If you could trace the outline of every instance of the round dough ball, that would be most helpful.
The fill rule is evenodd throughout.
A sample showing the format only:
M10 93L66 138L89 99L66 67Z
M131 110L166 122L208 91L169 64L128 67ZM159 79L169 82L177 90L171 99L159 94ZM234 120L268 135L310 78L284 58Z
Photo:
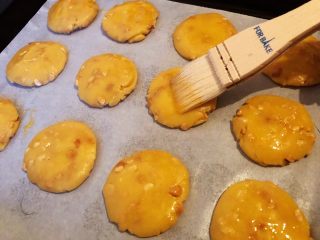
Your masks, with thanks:
M28 87L37 86L41 86L46 84L54 80L60 73L64 68L67 61L68 56L68 52L66 48L62 45L58 43L54 42L32 42L20 49L14 56L10 61L7 66L6 72L7 78L10 82L20 85Z
M7 145L8 144L10 139L14 136L19 126L20 122L19 114L14 104L14 103L7 99L0 97L0 151L4 150Z
M174 98L170 83L170 80L180 73L181 68L172 68L163 72L162 72L152 80L151 84L148 91L147 98L148 106L150 114L152 114L155 120L156 121L170 128L179 128L183 130L187 130L192 127L200 124L206 122L208 118L208 114L212 112L216 107L216 98L194 109L184 113L180 113L177 108Z
M83 123L75 121L63 121L50 126L43 130L34 137L28 146L25 153L23 169L27 172L29 180L43 190L57 193L70 191L78 187L89 175L94 165L96 157L96 137L90 128Z
M186 168L179 160L168 153L158 150L146 150L135 153L118 162L108 177L104 186L103 192L107 213L110 221L116 223L120 231L127 231L139 237L149 237L158 235L166 231L175 224L178 218L183 211L183 204L187 197L189 192L189 174Z
M188 60L192 60L201 56L207 53L209 49L217 45L233 35L237 32L235 28L230 21L223 16L217 13L208 13L206 14L200 14L194 15L188 18L178 25L175 30L173 34L173 40L174 46L177 52L183 57Z
M309 36L296 45L290 48L283 54L277 58L263 70L263 73L276 83L283 86L310 86L315 85L320 83L320 41L313 36Z
M310 240L310 230L309 225L303 213L289 194L271 182L266 181L246 180L231 185L221 196L214 210L211 222L210 231L211 240L247 240L251 239L268 240L274 239L281 240L285 240L289 239L296 240Z
M244 105L238 110L232 121L232 127L236 138L241 148L247 155L251 159L259 164L264 165L282 166L288 163L296 161L310 154L315 141L314 125L310 116L304 106L299 103L282 97L269 95L261 95L253 97L246 101Z
M78 94L81 100L93 107L101 108L107 105L111 107L116 105L135 89L137 82L137 70L135 64L130 60L120 55L112 54L103 54L101 55L95 56L87 60L82 66L76 77L76 84L78 88Z
M49 9L48 16L48 26L50 30L57 33L61 33L68 34L76 30L84 28L91 24L98 14L99 8L95 0L59 0Z
M102 23L102 27L105 33L112 39L119 42L130 42L128 43L138 42L144 40L149 33L155 26L159 13L155 7L150 3L146 1L140 0L135 1L129 1L115 6L108 11L105 15Z

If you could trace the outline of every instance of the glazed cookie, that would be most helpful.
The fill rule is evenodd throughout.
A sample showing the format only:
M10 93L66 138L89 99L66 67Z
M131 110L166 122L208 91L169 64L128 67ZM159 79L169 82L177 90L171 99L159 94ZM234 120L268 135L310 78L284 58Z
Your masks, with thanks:
M147 1L138 0L136 1L129 1L115 6L108 11L105 15L102 23L102 27L105 33L112 39L119 42L130 42L128 43L138 42L144 40L146 36L155 26L159 13L153 5Z
M151 84L148 91L147 98L148 105L149 111L153 116L156 121L170 128L179 128L183 130L186 130L194 126L196 126L207 121L208 117L208 114L212 112L216 107L216 99L210 101L196 108L185 113L180 113L177 108L176 105L171 88L170 81L172 78L179 74L181 70L180 68L172 68L163 72L162 72L152 80Z
M32 42L20 49L14 56L10 61L7 66L6 72L7 78L10 82L20 85L28 87L37 86L41 86L46 84L54 80L60 73L64 68L67 61L68 56L68 52L66 48L62 45L58 43L54 42Z
M48 13L48 26L50 30L57 33L61 33L68 34L76 30L84 28L91 24L98 14L99 8L95 0L58 0L50 9Z
M263 70L263 73L267 76L272 80L280 85L285 86L308 86L315 85L320 83L320 41L313 36L309 36L296 45L287 50L286 52L276 59Z
M30 181L35 184L41 189L50 192L60 193L63 192L70 191L78 187L89 175L94 165L96 157L96 137L90 128L83 123L75 121L64 121L50 126L39 133L33 138L25 152L23 168L27 173Z
M101 108L107 105L111 107L116 105L135 89L137 81L137 70L135 64L128 59L120 55L112 54L103 54L101 55L95 56L86 61L82 66L76 77L76 84L78 88L78 94L81 100L93 107Z
M104 186L103 192L107 213L110 221L116 223L120 231L127 231L139 237L149 237L158 235L166 231L174 225L180 215L183 211L183 204L187 197L189 192L189 172L181 162L170 154L159 150L145 150L133 154L117 163L108 177Z
M273 239L282 240L292 239L293 240L311 240L310 235L310 227L303 213L289 194L271 182L266 181L246 180L231 185L221 196L214 210L211 222L210 231L211 240L246 240L250 239L269 240Z
M7 145L8 144L10 139L14 136L18 128L20 123L19 114L14 104L10 100L0 97L0 151L4 150Z
M217 45L236 33L237 32L235 28L230 21L223 16L217 13L208 13L206 14L200 14L194 15L188 18L178 25L175 30L173 34L173 40L174 46L177 52L183 57L188 60L192 60L201 56L207 53L209 49Z
M288 163L296 161L310 154L315 141L314 125L310 116L304 106L299 103L282 97L269 95L262 95L253 97L246 101L244 105L238 110L232 121L232 126L234 134L242 150L254 161L262 165L274 165L282 166Z

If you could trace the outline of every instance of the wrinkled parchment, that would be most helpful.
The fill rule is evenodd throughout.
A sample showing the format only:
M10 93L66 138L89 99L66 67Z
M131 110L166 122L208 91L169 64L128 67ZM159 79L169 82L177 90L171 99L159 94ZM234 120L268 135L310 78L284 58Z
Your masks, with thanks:
M38 12L18 35L0 55L0 94L14 100L18 105L22 118L21 126L5 151L0 152L0 240L56 240L137 239L128 233L120 233L115 225L108 221L106 214L101 190L107 175L114 164L124 156L138 150L153 148L165 150L180 158L191 172L191 191L183 214L175 227L153 239L204 240L209 239L209 227L213 209L221 193L233 182L248 178L271 180L289 192L305 213L311 225L314 238L320 240L320 172L319 131L312 154L307 158L282 168L273 167L269 168L262 167L248 160L239 150L230 129L230 121L235 112L248 97L259 94L274 94L297 100L306 105L319 129L320 106L320 87L298 89L280 88L262 75L256 76L219 97L217 109L205 124L185 132L165 128L154 122L147 110L145 97L147 89L152 78L161 71L174 66L182 66L186 61L179 56L174 49L171 36L177 24L192 14L208 12L221 12L233 22L239 31L264 20L247 16L161 0L152 1L161 13L155 29L143 42L132 44L121 44L108 39L103 33L100 27L104 12L120 1L98 1L101 9L97 18L88 28L68 35L61 35L50 32L46 26L46 21L48 9L54 1L49 0ZM21 169L24 151L29 142L36 133L47 126L66 119L73 119L86 122L96 132L99 142L96 164L89 178L77 189L69 193L55 194L42 191L28 181L26 174ZM139 70L139 81L135 90L127 99L114 108L94 109L79 101L74 84L76 75L82 63L90 57L102 53L116 53L125 55L136 63ZM65 69L55 81L39 88L24 88L12 85L7 82L5 75L6 64L16 51L30 41L53 40L66 45L69 50L69 59ZM25 127L34 118L34 124L29 128Z

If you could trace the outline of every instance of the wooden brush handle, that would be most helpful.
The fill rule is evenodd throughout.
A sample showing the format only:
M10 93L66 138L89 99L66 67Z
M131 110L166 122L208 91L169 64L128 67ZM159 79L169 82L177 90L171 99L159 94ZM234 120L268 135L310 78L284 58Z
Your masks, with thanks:
M234 83L256 73L266 66L271 61L282 53L289 47L301 40L315 31L320 27L320 0L312 0L307 3L285 14L273 19L249 28L235 35L216 47L210 50L208 56L216 56L218 52L222 59L228 72L229 78ZM217 58L213 60L217 62Z

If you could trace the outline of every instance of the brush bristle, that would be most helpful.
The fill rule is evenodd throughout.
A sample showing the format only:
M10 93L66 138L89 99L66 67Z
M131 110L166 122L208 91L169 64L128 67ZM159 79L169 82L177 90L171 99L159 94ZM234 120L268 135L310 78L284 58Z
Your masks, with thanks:
M174 96L177 103L178 109L181 112L185 112L202 104L212 99L216 96L220 94L225 91L225 87L219 81L216 75L212 65L207 55L205 55L189 63L183 67L181 73L171 80L171 84Z

